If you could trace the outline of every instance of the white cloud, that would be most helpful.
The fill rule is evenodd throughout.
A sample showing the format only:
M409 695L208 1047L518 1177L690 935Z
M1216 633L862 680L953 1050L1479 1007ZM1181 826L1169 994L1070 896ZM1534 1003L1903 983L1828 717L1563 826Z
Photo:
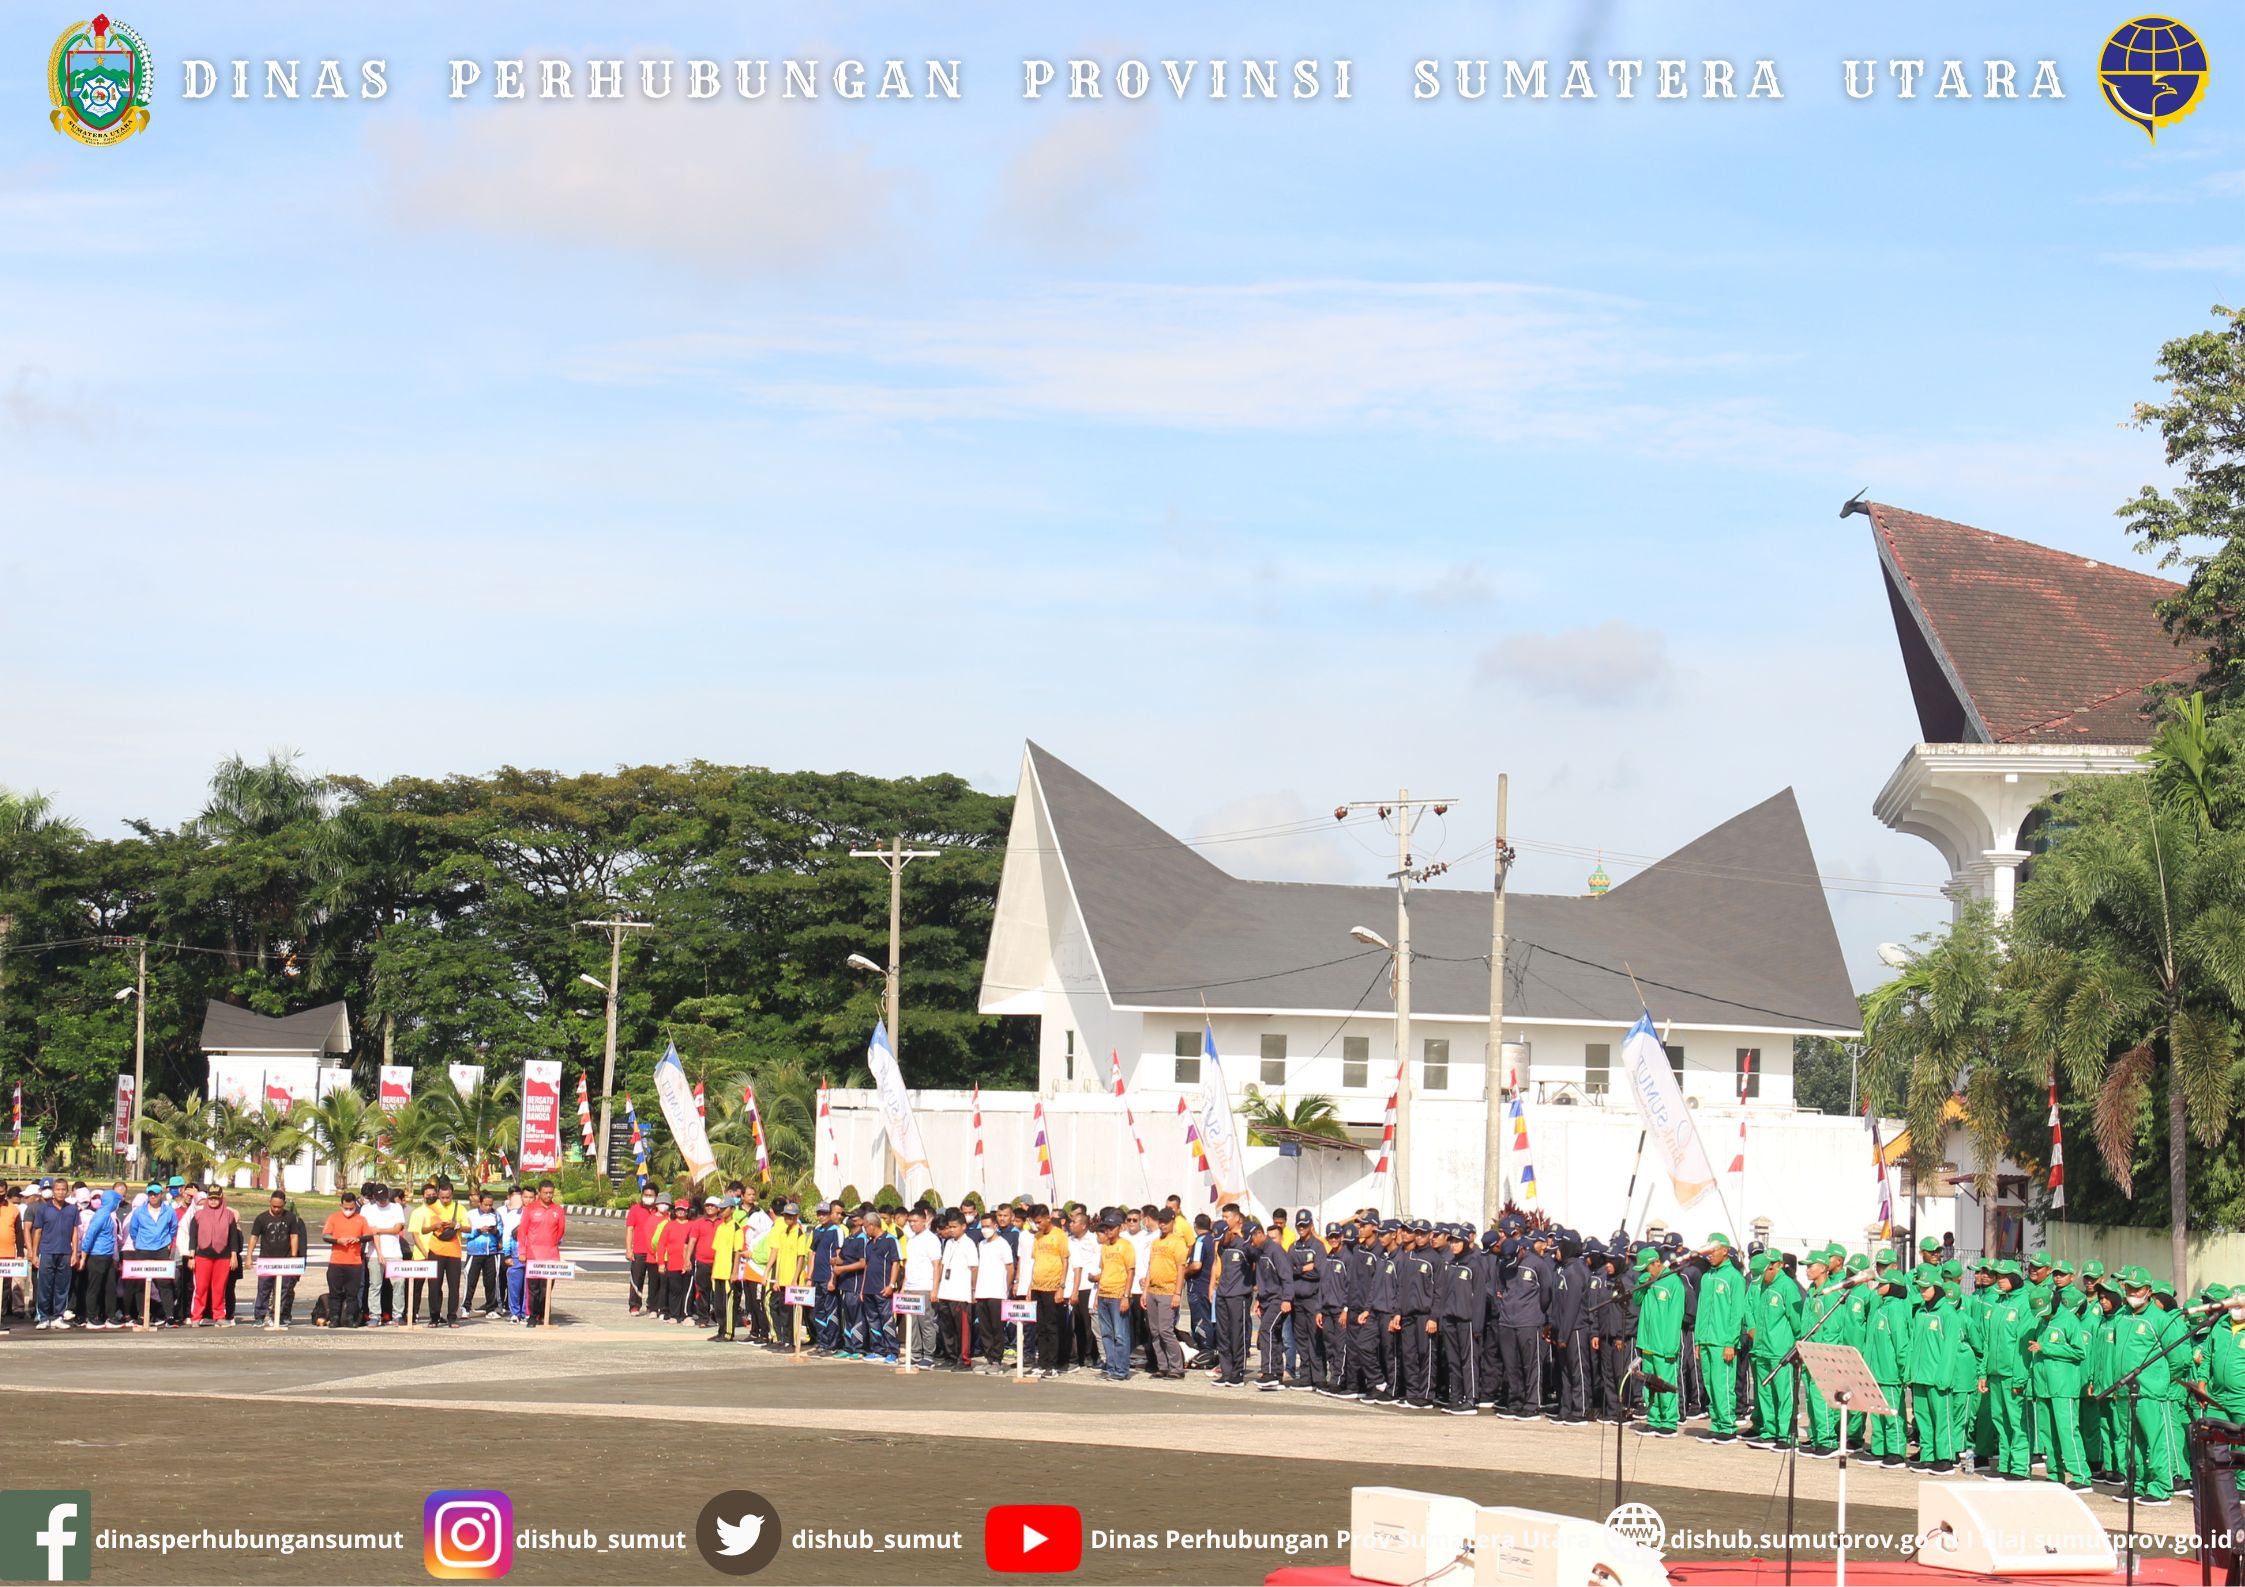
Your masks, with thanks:
M826 115L812 106L776 104L751 109L632 98L619 102L530 102L450 119L442 131L419 125L383 131L372 140L390 215L413 229L474 231L507 239L652 253L721 274L784 275L804 273L845 258L879 258L891 231L903 177L857 145L833 138Z
M1069 117L1053 124L1009 160L1000 175L995 217L1002 230L1045 254L1082 257L1109 251L1128 241L1131 233L1118 213L1123 201L1135 198L1143 184L1147 118L1126 113Z
M1476 672L1480 681L1522 686L1533 695L1601 706L1630 705L1658 699L1666 693L1674 675L1665 637L1657 631L1614 618L1598 625L1549 633L1518 633L1507 635L1484 648L1477 657Z
M1194 822L1191 835L1203 856L1233 875L1259 879L1301 882L1345 883L1355 881L1359 867L1349 851L1334 844L1332 831L1337 825L1330 809L1313 810L1298 793L1287 791L1248 796L1224 803Z

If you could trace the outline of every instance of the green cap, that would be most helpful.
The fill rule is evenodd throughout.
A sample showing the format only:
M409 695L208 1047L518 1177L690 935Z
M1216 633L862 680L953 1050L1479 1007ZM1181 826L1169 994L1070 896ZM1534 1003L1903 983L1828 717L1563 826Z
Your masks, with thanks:
M2030 1269L2037 1268L2050 1268L2053 1264L2053 1259L2049 1251L2038 1251L2029 1258L2027 1264Z
M2147 1288L2153 1283L2147 1270L2138 1265L2130 1265L2121 1269L2116 1276L2120 1284L2127 1288Z
M2055 1273L2062 1276L2071 1277L2075 1271L2071 1263L2061 1260L2055 1264L2054 1269Z
M1896 1265L1897 1259L1895 1251L1890 1247L1882 1247L1875 1253L1874 1260L1878 1267L1885 1268Z
M1702 1249L1718 1247L1727 1250L1731 1248L1731 1242L1728 1236L1722 1232L1718 1231L1709 1235L1703 1243Z
M1926 1264L1920 1264L1911 1271L1910 1284L1914 1288L1937 1287L1939 1283L1939 1273L1936 1267Z
M1780 1257L1775 1252L1765 1251L1751 1258L1748 1264L1749 1271L1755 1274L1759 1274L1769 1267L1780 1263Z
M2212 1302L2222 1302L2227 1300L2232 1292L2229 1286L2216 1283L2206 1285L2203 1293L2205 1301Z
M1940 1264L1939 1271L1942 1279L1952 1281L1961 1279L1964 1271L1962 1263L1953 1259Z
M2157 1280L2151 1286L2154 1294L2172 1298L2175 1294L2173 1285L2165 1280Z
M2101 1260L2091 1260L2082 1266L2081 1273L2093 1279L2100 1279L2104 1277L2107 1270Z
M2015 1259L2006 1258L1998 1261L1994 1264L1994 1269L1999 1276L2008 1276L2016 1278L2022 1276L2021 1264Z
M1646 1246L1639 1249L1635 1258L1635 1265L1641 1271L1661 1259L1661 1254L1657 1247Z
M1846 1265L1847 1270L1852 1273L1858 1273L1867 1271L1869 1267L1869 1260L1863 1253L1854 1253L1847 1258Z
M1921 1239L1919 1246L1920 1251L1925 1254L1934 1254L1940 1250L1940 1242L1937 1237L1927 1236Z

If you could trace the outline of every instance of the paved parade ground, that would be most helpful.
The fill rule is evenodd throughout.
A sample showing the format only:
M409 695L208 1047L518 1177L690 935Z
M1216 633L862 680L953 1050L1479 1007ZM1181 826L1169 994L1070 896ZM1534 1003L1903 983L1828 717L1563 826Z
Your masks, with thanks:
M1217 1389L1202 1379L1108 1385L1088 1376L1040 1383L779 1357L752 1346L707 1343L705 1331L626 1317L622 1277L595 1256L565 1294L565 1326L542 1332L489 1322L447 1330L190 1329L156 1334L36 1334L19 1324L0 1345L14 1484L92 1491L94 1531L363 1530L399 1534L395 1543L358 1553L96 1551L97 1580L132 1582L420 1581L423 1498L434 1488L501 1489L511 1497L520 1547L510 1580L524 1583L718 1581L691 1535L704 1503L725 1490L748 1489L774 1504L785 1539L761 1581L983 1582L982 1517L996 1503L1068 1503L1082 1510L1088 1543L1081 1581L1254 1582L1276 1566L1342 1563L1350 1486L1374 1482L1601 1517L1613 1504L1612 1430L1372 1409L1301 1393ZM1653 1505L1668 1524L1775 1537L1783 1529L1784 1467L1768 1453L1628 1435L1621 1450L1628 1498ZM1916 1477L1873 1469L1851 1472L1850 1532L1906 1537L1914 1527ZM1829 1533L1837 1473L1831 1463L1801 1462L1799 1529ZM2168 1530L2188 1523L2180 1507L2143 1518ZM1741 1554L1734 1546L1671 1548L1676 1555ZM2120 1507L2103 1496L2092 1504L2116 1528Z

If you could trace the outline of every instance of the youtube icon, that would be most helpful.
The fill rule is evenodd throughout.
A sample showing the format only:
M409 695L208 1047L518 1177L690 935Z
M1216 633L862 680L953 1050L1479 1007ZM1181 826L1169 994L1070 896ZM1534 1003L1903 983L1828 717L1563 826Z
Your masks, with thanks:
M984 1544L986 1567L997 1573L1065 1573L1079 1568L1083 1550L1082 1516L1076 1508L1064 1505L1003 1505L990 1508L985 1517Z

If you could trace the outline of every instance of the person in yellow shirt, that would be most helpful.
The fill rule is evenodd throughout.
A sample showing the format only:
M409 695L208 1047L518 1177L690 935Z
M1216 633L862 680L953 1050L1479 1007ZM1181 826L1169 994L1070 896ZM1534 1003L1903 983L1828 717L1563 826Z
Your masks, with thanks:
M1128 1381L1131 1344L1127 1317L1131 1282L1136 1269L1136 1252L1122 1236L1123 1219L1111 1212L1102 1219L1097 1234L1099 1261L1097 1288L1097 1314L1105 1377L1114 1381Z
M779 1298L786 1287L808 1285L811 1244L810 1230L802 1226L800 1204L791 1200L783 1204L779 1220L772 1225L752 1253L768 1274L774 1297ZM775 1326L772 1350L791 1351L798 1336L807 1338L808 1307L788 1307L788 1326L784 1334Z
M1154 1215L1159 1232L1148 1254L1144 1301L1153 1354L1153 1370L1158 1377L1181 1380L1185 1375L1185 1357L1177 1332L1177 1318L1184 1303L1185 1267L1192 1243L1190 1230L1174 1210L1165 1206Z
M747 1246L748 1209L736 1201L721 1216L715 1228L712 1247L712 1270L716 1307L716 1332L708 1337L713 1341L732 1342L735 1337L740 1299L744 1287L737 1277Z
M462 1233L467 1220L466 1209L455 1201L450 1179L442 1178L424 1186L424 1204L414 1209L407 1223L407 1233L421 1259L438 1262L438 1278L425 1282L429 1324L458 1327L463 1261Z
M1056 1377L1062 1362L1063 1309L1071 1252L1069 1236L1055 1219L1049 1205L1035 1203L1027 1210L1033 1232L1030 1245L1030 1295L1037 1308L1036 1339L1038 1375L1044 1378Z

